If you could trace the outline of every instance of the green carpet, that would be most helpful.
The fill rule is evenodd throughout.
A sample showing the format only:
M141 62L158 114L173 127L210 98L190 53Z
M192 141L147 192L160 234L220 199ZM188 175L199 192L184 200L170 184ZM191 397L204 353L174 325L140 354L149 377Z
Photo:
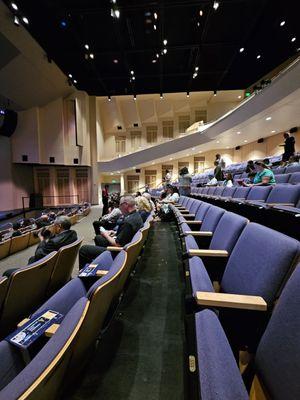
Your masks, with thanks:
M171 223L155 223L149 234L145 250L137 266L136 271L130 282L120 307L116 318L102 339L82 378L77 387L72 394L65 398L78 400L89 399L121 400L126 399L135 400L184 399L183 359L184 343L184 330L182 310L182 282L180 276L180 270L181 266L179 240L175 226Z

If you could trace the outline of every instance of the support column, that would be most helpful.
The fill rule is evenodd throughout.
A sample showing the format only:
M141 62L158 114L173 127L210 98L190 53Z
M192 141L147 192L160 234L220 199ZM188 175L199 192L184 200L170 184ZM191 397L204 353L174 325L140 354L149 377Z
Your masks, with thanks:
M125 181L124 174L121 174L120 179L120 185L121 195L124 195L125 191Z

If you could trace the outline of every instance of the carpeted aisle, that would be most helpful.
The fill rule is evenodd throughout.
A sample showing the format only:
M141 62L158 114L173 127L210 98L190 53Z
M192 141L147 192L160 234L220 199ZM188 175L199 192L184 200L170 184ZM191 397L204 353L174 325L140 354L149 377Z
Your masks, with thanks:
M145 250L139 262L119 310L118 316L104 336L77 389L66 398L75 400L92 399L119 400L178 400L184 398L183 371L184 329L182 311L182 282L180 276L180 270L181 266L179 240L175 226L171 223L155 223L150 232Z

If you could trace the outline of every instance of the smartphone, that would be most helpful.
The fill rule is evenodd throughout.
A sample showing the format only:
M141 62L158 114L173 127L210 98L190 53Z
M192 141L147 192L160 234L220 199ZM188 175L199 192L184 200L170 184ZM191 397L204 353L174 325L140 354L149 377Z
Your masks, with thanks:
M101 226L100 228L100 232L106 232L106 229L105 228Z

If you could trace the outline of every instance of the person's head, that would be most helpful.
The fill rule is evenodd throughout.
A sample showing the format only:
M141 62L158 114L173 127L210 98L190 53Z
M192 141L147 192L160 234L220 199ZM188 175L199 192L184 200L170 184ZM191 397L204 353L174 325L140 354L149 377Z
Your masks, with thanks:
M183 167L183 169L182 167L179 174L182 176L188 174L189 172L187 167Z
M140 197L141 196L141 192L139 191L137 191L135 195L135 197Z
M233 179L232 174L228 172L225 174L225 178L227 181L231 180L232 182Z
M263 163L265 162L257 161L253 164L255 165L255 169L259 172L263 171L264 169L268 169L268 167Z
M146 192L145 192L141 195L144 197L150 202L151 201L151 197L150 193Z
M41 215L40 219L43 221L48 221L49 219L48 215L46 214L42 214L44 215Z
M270 162L269 158L265 158L263 161L264 164L269 165L270 163Z
M119 207L122 213L122 214L126 215L135 210L136 209L135 202L135 198L131 195L121 196Z
M171 171L168 170L166 170L166 174L167 174Z
M249 160L247 163L249 166L253 166L254 164L253 160Z
M21 228L20 223L19 222L15 222L14 224L13 222L13 230L16 231Z
M71 226L71 222L69 217L67 216L58 216L54 221L54 233L57 234L58 234L64 231L69 230Z
M172 186L173 192L174 193L179 193L178 188L176 186Z
M109 189L109 185L107 184L105 184L105 189L109 190L107 189Z
M284 132L283 137L286 139L290 137L290 133L288 132Z
M172 195L174 191L173 190L173 186L169 185L167 188L167 193Z
M144 211L149 212L151 211L151 207L149 201L143 196L139 196L141 197L136 198L136 205L138 209L138 211Z
M221 156L220 154L216 154L216 160L218 160L222 157Z
M24 227L29 226L32 224L31 220L27 218L23 219L23 225Z

